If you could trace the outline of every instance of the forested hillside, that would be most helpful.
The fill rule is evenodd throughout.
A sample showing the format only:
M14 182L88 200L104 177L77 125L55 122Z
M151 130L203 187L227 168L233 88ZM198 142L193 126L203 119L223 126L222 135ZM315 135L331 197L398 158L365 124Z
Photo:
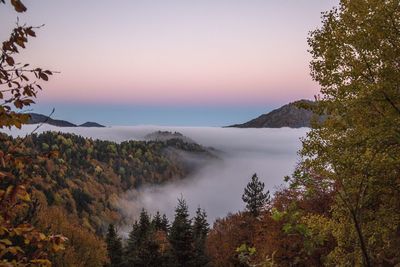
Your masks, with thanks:
M104 244L101 239L110 223L125 224L118 210L118 196L129 189L139 188L146 184L160 184L183 178L195 170L196 166L191 163L187 163L180 153L184 152L210 159L216 158L198 144L192 143L188 144L179 139L172 139L165 141L129 141L118 143L108 141L94 140L71 134L52 132L46 132L41 134L33 134L23 138L13 138L1 133L0 151L7 151L14 146L18 147L16 152L19 156L29 158L29 165L26 170L30 175L30 190L35 201L34 207L40 213L36 218L37 226L63 233L66 237L71 238L72 231L84 231L88 250L94 253L100 252L92 247ZM75 240L71 245L74 250L81 250L82 245ZM86 236L91 236L93 243L88 241ZM104 252L102 258L107 257Z
M137 188L145 184L158 184L183 178L193 171L192 165L187 165L179 152L184 151L203 155L210 158L213 156L199 145L194 143L188 144L178 139L174 139L163 142L151 141L147 142L137 141L129 141L118 144L113 142L88 139L77 135L53 132L46 132L38 135L33 134L23 138L13 138L2 135L1 150L7 150L10 143L19 144L19 153L27 155L33 158L29 171L33 177L32 184L38 193L43 194L48 206L54 205L63 207L70 214L76 214L85 225L97 232L101 233L107 228L108 224L119 218L115 204L119 194L127 190Z

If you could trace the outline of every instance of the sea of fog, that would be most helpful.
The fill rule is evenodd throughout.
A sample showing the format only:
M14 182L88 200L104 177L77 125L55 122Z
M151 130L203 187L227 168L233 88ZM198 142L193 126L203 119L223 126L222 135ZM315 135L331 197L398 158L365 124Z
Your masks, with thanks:
M184 180L159 186L147 186L127 192L120 196L120 209L129 218L135 218L143 206L153 215L157 210L172 218L177 201L182 195L187 202L192 215L199 206L206 210L210 222L231 212L235 212L244 209L244 204L241 199L244 188L253 174L256 173L265 184L266 188L272 192L283 183L283 177L292 173L297 162L298 158L297 152L301 145L299 138L305 136L309 128L292 129L288 128L270 129L272 128L254 129L224 128L212 127L182 127L150 126L118 126L102 128L86 128L82 127L70 128L61 128L48 125L43 125L37 132L50 131L57 131L73 133L88 137L119 142L127 140L142 140L146 134L159 130L166 131L177 131L206 147L212 147L219 151L218 155L221 159L206 165ZM35 129L36 125L26 125L20 130L2 130L14 136L23 136Z

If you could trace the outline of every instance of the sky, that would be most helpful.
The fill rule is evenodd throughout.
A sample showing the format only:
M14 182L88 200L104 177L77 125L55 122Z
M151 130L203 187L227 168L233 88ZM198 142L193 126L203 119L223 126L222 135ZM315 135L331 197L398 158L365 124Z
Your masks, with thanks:
M38 37L32 40L20 57L21 61L60 72L44 85L45 90L39 96L37 105L32 108L34 112L49 113L54 106L56 110L55 117L79 123L89 120L111 125L123 125L142 124L217 126L243 122L292 101L304 98L311 99L318 91L318 85L310 79L308 65L311 58L307 51L307 33L320 26L320 13L334 6L338 0L205 0L201 1L173 0L121 0L117 1L93 0L78 1L24 0L29 11L18 15L20 22L30 25L46 25L37 31ZM1 25L0 30L1 41L5 38L15 24L17 15L8 4L0 8Z

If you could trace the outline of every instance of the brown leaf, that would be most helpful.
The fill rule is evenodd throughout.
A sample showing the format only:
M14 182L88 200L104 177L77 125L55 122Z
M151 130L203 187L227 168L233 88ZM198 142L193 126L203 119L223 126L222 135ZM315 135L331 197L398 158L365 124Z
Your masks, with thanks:
M27 9L22 3L20 0L11 0L11 4L13 5L15 10L18 12L25 12Z
M19 37L16 41L16 42L20 47L25 48L25 45L24 40L23 40L20 38Z
M6 60L7 64L11 65L9 66L14 66L15 62L13 58L11 57L6 57Z
M36 37L36 35L34 31L30 28L27 28L26 31L27 34L33 37Z
M46 81L48 81L48 76L44 73L40 72L39 75L40 78Z
M18 99L14 101L14 106L19 109L23 108L23 104L21 100Z

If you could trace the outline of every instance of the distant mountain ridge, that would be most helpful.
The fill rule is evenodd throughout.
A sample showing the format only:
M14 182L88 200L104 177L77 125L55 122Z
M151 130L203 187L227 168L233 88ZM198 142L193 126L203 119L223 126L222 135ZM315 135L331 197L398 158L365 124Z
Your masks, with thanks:
M60 120L51 118L48 116L36 113L27 113L30 115L30 119L28 120L27 124L35 124L44 123L55 126L60 127L106 127L102 125L95 122L86 122L80 125L77 125L73 123L64 120Z
M254 119L249 121L242 124L236 124L227 127L246 128L275 128L288 127L292 128L311 127L311 120L316 116L312 111L302 108L298 107L299 104L309 104L313 105L315 102L308 100L300 100L285 105L268 113L262 115ZM318 120L321 121L325 118L322 116L317 116Z
M80 125L78 126L81 127L105 127L105 126L95 122L86 122Z

